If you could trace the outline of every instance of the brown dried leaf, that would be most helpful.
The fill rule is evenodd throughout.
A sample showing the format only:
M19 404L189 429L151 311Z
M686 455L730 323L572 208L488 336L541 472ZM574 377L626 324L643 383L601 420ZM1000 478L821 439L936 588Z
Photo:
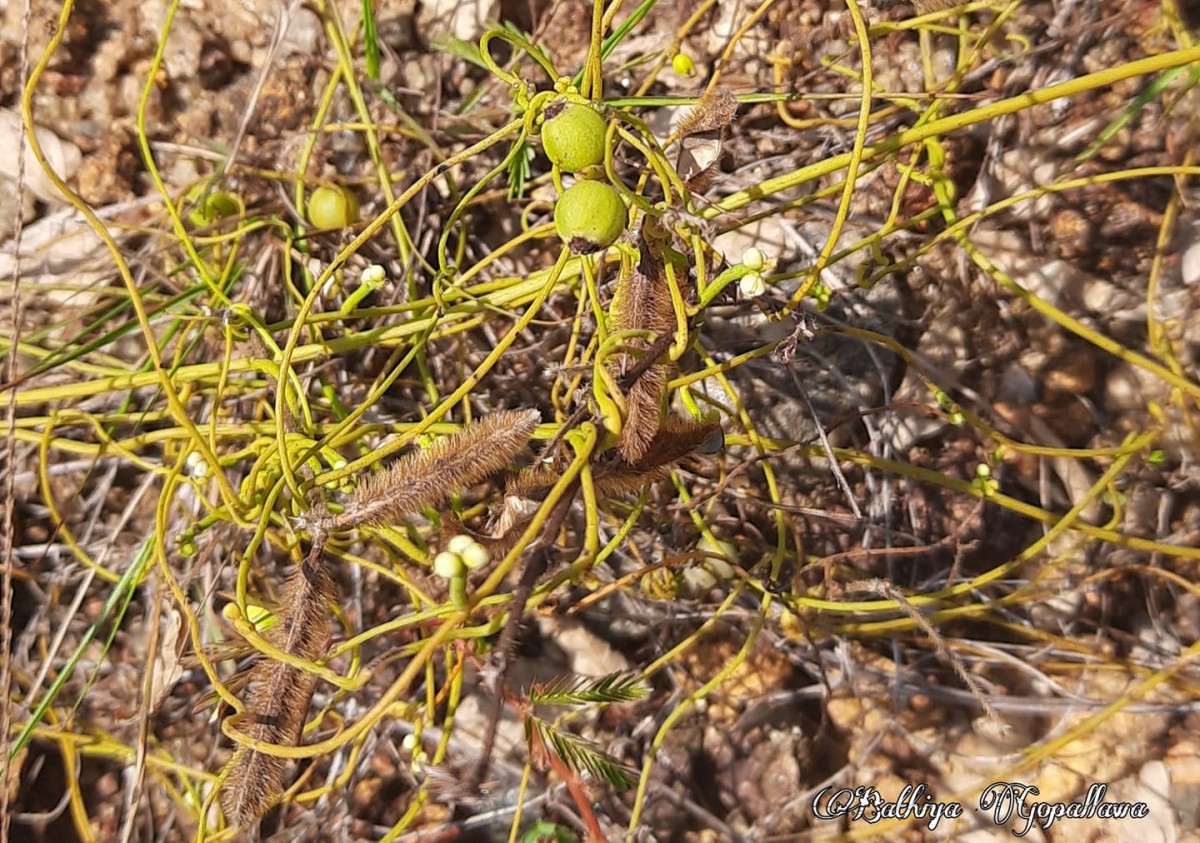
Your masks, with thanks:
M696 105L681 120L674 133L678 137L682 138L695 134L723 130L729 126L737 112L738 102L735 95L728 89L720 87L704 92Z

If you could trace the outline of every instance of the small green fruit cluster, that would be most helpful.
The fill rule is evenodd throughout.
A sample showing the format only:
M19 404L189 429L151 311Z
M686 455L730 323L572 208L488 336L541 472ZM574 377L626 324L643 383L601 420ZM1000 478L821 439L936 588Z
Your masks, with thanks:
M576 254L591 254L612 245L624 232L627 220L627 211L619 193L607 182L581 177L576 183L562 193L555 206L554 217L556 231L565 244ZM552 164L561 172L576 173L597 167L603 163L605 156L606 121L598 111L589 105L558 99L547 106L541 132L543 148Z
M358 221L358 204L354 194L344 188L322 186L313 191L308 201L308 212L309 222L318 228L327 229L344 228L352 225Z

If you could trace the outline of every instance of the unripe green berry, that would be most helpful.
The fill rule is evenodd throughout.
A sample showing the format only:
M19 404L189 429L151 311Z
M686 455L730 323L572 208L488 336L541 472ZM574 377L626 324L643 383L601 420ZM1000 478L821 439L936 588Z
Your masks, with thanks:
M547 107L545 121L542 128L542 145L549 160L563 171L573 173L604 161L606 124L603 117L594 109L586 105L567 103L563 100L557 100Z
M554 218L556 231L573 252L580 254L590 254L612 245L621 235L627 224L627 210L618 192L606 183L590 180L581 180L566 190L560 197L555 207Z
M325 229L344 228L358 222L358 207L357 200L351 192L339 187L319 187L309 196L308 213L310 223L316 227Z
M672 59L672 66L675 73L681 76L688 77L694 76L696 72L693 60L686 54L681 52L676 54Z

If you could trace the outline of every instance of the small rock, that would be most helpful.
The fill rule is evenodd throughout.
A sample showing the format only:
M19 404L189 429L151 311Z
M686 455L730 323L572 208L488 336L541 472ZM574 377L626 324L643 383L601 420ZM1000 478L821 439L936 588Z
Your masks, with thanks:
M498 4L493 0L432 0L421 4L417 17L418 31L427 39L435 33L443 33L471 42L476 41L485 30L488 20L496 17Z
M82 157L80 149L73 143L63 140L47 129L35 126L35 137L50 168L63 180L69 180L79 167ZM19 114L11 109L2 109L0 113L0 180L11 181L14 185L18 176L19 152L21 145L22 122ZM28 142L24 146L24 168L26 188L41 201L56 204L62 204L62 197L52 181L44 173ZM13 189L11 185L4 189Z
M1183 253L1181 261L1181 276L1184 284L1193 285L1200 283L1200 235L1196 240L1190 244Z
M303 5L294 10L288 22L283 41L280 46L280 55L293 55L310 56L318 54L320 41L322 37L322 24L318 14Z

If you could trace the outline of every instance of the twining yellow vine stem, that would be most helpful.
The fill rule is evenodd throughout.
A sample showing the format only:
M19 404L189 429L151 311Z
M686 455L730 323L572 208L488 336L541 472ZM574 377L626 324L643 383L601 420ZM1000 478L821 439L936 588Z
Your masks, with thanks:
M312 288L297 313L279 362L280 372L275 403L278 448L281 454L285 453L286 432L285 427L287 390L284 385L290 383L293 360L307 316L315 305L326 282L364 245L379 232L400 209L435 179L450 169L520 131L524 121L514 120L478 143L463 150L424 174L394 200L387 208L368 224L356 238L338 253L314 282ZM301 494L291 466L284 460L282 466L284 480L296 496Z
M108 250L125 287L145 340L146 349L153 366L153 372L148 374L160 387L176 423L188 431L196 447L210 466L219 466L219 462L204 437L192 421L186 408L175 391L170 372L164 367L157 340L139 290L118 246L106 227L91 208L48 164L34 129L32 100L40 78L60 45L67 29L74 4L73 0L64 0L54 33L41 57L31 73L22 95L22 116L31 150L47 177L61 194L84 218ZM239 498L222 471L216 469L213 473L223 500L235 519L241 508Z
M918 607L932 605L973 591L1011 573L1014 569L1042 552L1057 536L1074 528L1091 534L1102 529L1078 521L1080 515L1092 501L1104 494L1134 455L1148 447L1158 436L1157 432L1145 433L1128 443L1126 453L1115 459L1112 464L1081 499L1064 515L1055 517L1053 523L1042 536L1013 559L965 582L935 592L909 596L910 604ZM797 596L794 606L809 609L821 609L841 612L895 610L900 608L896 602L890 600L861 602L833 601ZM1123 544L1122 537L1118 535L1107 538L1115 544ZM913 622L905 617L896 622L907 628ZM872 465L879 461L872 458Z
M543 304L553 291L570 256L569 251L565 247L560 250L559 258L544 282L540 291L521 316L470 375L420 422L406 435L358 459L335 471L319 476L316 481L322 483L335 482L344 477L352 476L398 450L428 429L456 404L464 399L480 382L539 313Z
M866 24L855 0L845 0L847 10L853 22L861 54L862 72L862 92L854 142L847 161L847 174L836 214L825 243L807 277L800 285L789 301L786 310L791 311L796 308L817 282L821 274L828 266L849 214L850 206L862 162L871 113L870 109L873 83L872 58Z
M1185 371L1178 359L1158 313L1158 294L1164 267L1170 251L1170 246L1183 200L1184 177L1178 174L1175 180L1176 190L1172 195L1164 211L1156 240L1154 257L1149 273L1146 294L1146 312L1147 334L1150 347L1166 362L1172 372L1184 378ZM1184 166L1190 165L1194 160L1194 150L1190 149L1185 153Z
M142 158L156 190L163 199L163 204L178 240L188 257L197 275L220 305L227 306L232 304L225 293L212 277L206 262L199 254L183 223L178 210L168 191L155 162L146 128L147 109L151 95L157 88L156 80L165 56L166 47L175 16L181 0L172 0L167 9L156 50L149 68L136 113L138 143Z
M863 149L862 158L867 159L898 150L904 146L959 130L1006 115L1113 84L1136 76L1152 74L1200 61L1200 47L1192 47L1133 61L1123 65L1086 75L1038 90L1032 91L963 113L947 116L867 146ZM847 167L852 160L853 152L847 152L780 176L766 180L751 188L733 193L701 212L702 217L709 219L737 210L755 201L798 186Z
M373 331L328 339L319 343L298 344L291 358L293 363L308 362L362 348L367 345L386 346L395 345L427 330L426 320L413 320ZM94 380L65 383L49 387L22 390L17 395L17 406L37 405L49 401L84 397L107 392L149 387L159 382L156 372L111 374ZM469 290L470 296L486 297L492 309L502 306L516 307L533 300L544 286L550 269L538 271L504 289L503 282L487 282ZM275 380L281 377L282 371L270 361L251 357L240 357L229 361L225 369L229 375L259 372ZM220 363L198 363L178 367L171 373L172 381L178 384L218 377L222 371ZM471 299L465 299L442 315L442 321L488 310L489 304ZM573 279L579 271L577 262L568 264L561 274L559 282ZM432 298L405 306L412 310L416 304L431 306ZM380 311L369 309L360 312L364 316L375 315ZM297 374L290 372L293 384L298 383ZM308 321L318 321L318 315Z
M370 110L353 71L354 65L351 47L335 4L327 4L322 0L318 0L317 7L322 16L326 33L338 58L338 65L342 70L341 77L352 102L363 122L363 135L372 164L376 170L378 186L386 203L393 202L392 180L384 162L376 126L371 120ZM412 258L413 248L411 238L399 213L389 217L398 248L400 264L407 265Z
M723 72L727 66L737 45L750 29L754 27L770 9L775 0L764 0L764 2L742 21L737 30L729 39L725 46L719 59L715 64L713 72L706 89L710 93L716 90Z

